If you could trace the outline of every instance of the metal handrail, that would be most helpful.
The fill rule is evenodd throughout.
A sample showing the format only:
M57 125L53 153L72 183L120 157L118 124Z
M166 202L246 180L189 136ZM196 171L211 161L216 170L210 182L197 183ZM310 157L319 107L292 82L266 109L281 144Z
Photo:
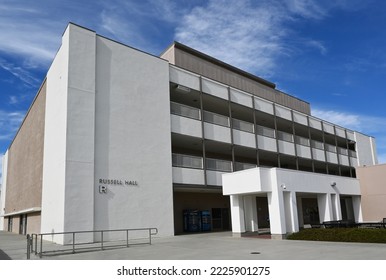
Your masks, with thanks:
M129 248L129 245L152 244L152 236L158 234L158 228L137 228L133 229L123 229L101 230L78 231L64 232L49 233L33 234L27 234L27 259L30 259L30 254L33 253L41 258L44 253L51 253L59 251L69 251L74 254L76 251L76 245L83 245L86 243L76 243L76 234L93 233L100 233L101 240L99 241L87 243L88 244L100 244L100 246L88 247L86 249L94 249L99 248L103 250L108 247L115 247L122 246L122 244L116 245L105 246L107 242L121 241L119 240L104 240L104 233L113 232L126 232L126 241L125 246ZM72 245L70 249L59 250L43 251L43 236L66 235L72 235L72 243L65 245ZM129 233L134 231L143 231L147 232L148 236L142 238L146 238L149 240L146 242L132 244L129 244Z

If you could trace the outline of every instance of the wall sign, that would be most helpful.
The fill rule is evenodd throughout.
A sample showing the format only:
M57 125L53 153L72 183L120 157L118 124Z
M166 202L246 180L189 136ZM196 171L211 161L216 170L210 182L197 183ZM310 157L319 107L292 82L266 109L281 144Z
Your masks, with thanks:
M100 178L99 180L98 178L99 186L99 193L102 194L107 194L107 186L129 186L135 187L133 186L138 186L138 182L134 180L130 180L112 179L104 179Z

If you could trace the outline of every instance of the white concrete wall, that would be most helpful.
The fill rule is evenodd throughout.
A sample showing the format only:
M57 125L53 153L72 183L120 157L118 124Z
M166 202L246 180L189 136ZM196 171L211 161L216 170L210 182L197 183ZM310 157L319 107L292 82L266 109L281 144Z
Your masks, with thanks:
M0 230L6 230L6 228L4 228L4 217L2 217L5 213L4 214L5 201L6 195L7 177L8 157L8 150L7 150L2 159L2 183L0 189Z
M276 171L278 179L278 185L285 184L286 188L286 191L292 191L310 193L324 193L346 195L360 195L360 187L358 179L344 177L338 176L305 172L275 168L272 169ZM330 184L335 181L335 185L333 188Z
M96 104L95 145L95 211L94 215L95 229L109 229L155 227L159 229L159 236L169 236L174 234L173 215L172 169L171 148L171 126L169 92L169 64L165 61L101 37L97 37ZM194 88L199 79L170 67L170 72L175 82ZM99 193L99 179L113 179L137 181L138 185L133 186L104 184L107 188L107 194Z
M272 191L271 187L270 168L263 168L254 168L226 174L222 175L223 195L238 194L246 194Z
M65 218L64 231L94 230L94 225L93 215L94 211L94 158L95 114L95 79L96 33L76 26L70 25L70 35L68 77L67 118L66 172L65 203ZM85 234L76 238L78 241L89 240Z
M62 45L47 75L47 97L46 104L43 170L42 212L41 233L53 232L93 230L94 226L93 215L94 209L94 173L95 81L95 33L70 23L63 37ZM59 235L54 238L55 242L63 242L63 236ZM77 240L91 241L88 236L84 235ZM70 236L66 236L65 242L71 240Z
M45 122L44 135L43 176L42 181L42 198L41 233L61 232L65 231L64 226L65 189L66 181L66 160L67 118L68 80L68 70L69 36L69 27L65 32L62 39L62 44L47 74ZM63 242L63 236L57 236L55 242Z
M368 166L373 165L378 163L376 152L375 139L371 137L362 134L358 132L354 132L354 135L357 147L357 158L358 166L364 166L364 165Z

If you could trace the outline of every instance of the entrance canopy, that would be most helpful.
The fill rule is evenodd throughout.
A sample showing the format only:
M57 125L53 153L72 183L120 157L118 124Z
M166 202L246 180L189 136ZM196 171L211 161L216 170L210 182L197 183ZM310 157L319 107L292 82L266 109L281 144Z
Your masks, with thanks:
M300 171L277 168L269 168L260 167L222 175L223 189L223 195L230 195L232 228L233 233L240 234L249 231L258 231L257 210L259 207L256 203L256 196L260 196L266 194L268 202L269 216L271 235L282 237L288 233L297 232L303 223L303 216L302 197L311 195L317 198L317 203L320 222L342 220L341 197L352 197L352 210L355 221L362 221L362 217L360 201L360 189L359 180L351 178Z

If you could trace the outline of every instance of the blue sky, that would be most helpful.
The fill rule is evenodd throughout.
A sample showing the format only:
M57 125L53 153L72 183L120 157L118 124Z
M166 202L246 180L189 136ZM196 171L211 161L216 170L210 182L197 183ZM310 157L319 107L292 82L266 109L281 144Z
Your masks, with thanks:
M107 1L93 0L68 0L64 1L48 0L0 0L0 154L4 153L10 144L44 77L61 42L61 36L66 26L70 21L94 30L99 34L158 56L174 39L277 84L278 89L310 102L313 115L340 125L376 137L380 162L386 162L386 82L386 0L344 0L328 1L306 0L208 0L182 0L178 1L164 0L111 0Z

